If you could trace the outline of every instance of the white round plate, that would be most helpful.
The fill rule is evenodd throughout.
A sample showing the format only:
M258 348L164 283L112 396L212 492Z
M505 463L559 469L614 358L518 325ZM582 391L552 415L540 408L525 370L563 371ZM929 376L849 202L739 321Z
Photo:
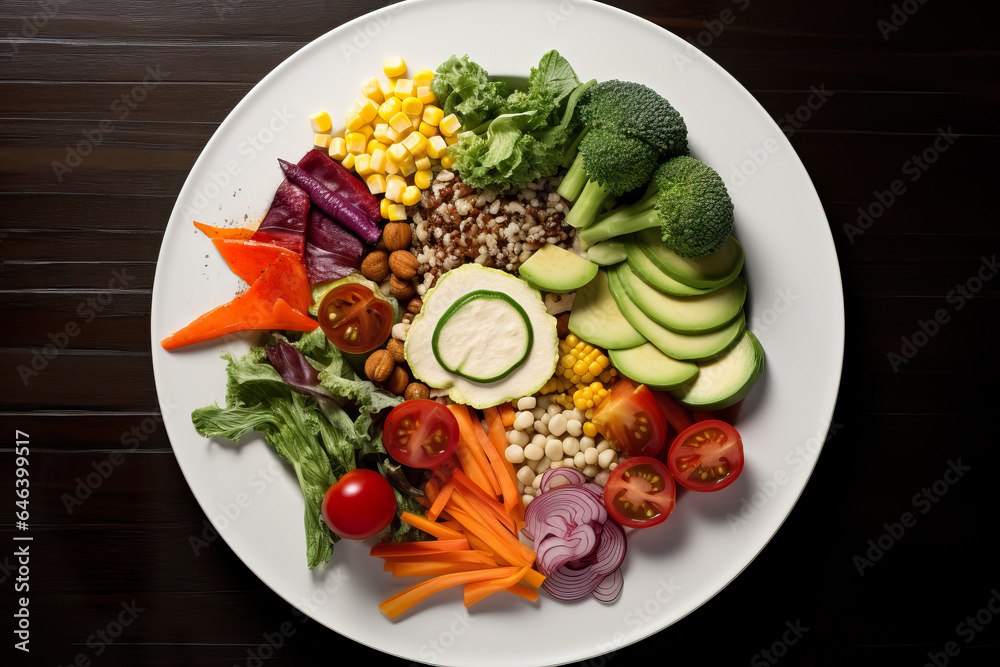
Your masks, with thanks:
M341 26L306 46L270 73L242 100L210 140L184 185L165 232L155 278L151 322L154 372L165 424L178 462L198 502L234 552L275 592L320 623L363 644L412 660L447 665L511 666L570 663L609 652L666 628L707 601L744 569L778 529L804 489L827 431L840 381L844 331L843 298L838 264L826 217L806 171L779 128L749 93L721 68L677 36L623 11L584 0L516 0L507 2L426 0L391 6ZM192 219L219 226L258 220L282 177L275 158L298 160L311 146L310 114L326 109L337 122L365 79L379 74L384 57L402 55L413 69L432 69L454 53L468 55L495 76L523 76L552 47L567 58L582 80L620 78L649 84L672 102L688 123L691 152L721 173L732 193L751 292L748 321L768 354L765 373L744 406L740 424L748 464L740 479L722 493L683 493L673 516L662 527L630 534L622 597L608 606L591 599L569 604L542 597L536 606L513 596L496 596L466 611L459 588L433 597L394 623L380 613L377 603L409 585L381 571L381 560L368 557L369 545L341 541L324 572L306 569L301 496L294 475L259 436L238 447L200 438L190 423L191 410L224 398L225 374L221 351L244 352L250 343L235 336L167 354L158 342L202 313L231 299L240 286L205 236L192 227Z

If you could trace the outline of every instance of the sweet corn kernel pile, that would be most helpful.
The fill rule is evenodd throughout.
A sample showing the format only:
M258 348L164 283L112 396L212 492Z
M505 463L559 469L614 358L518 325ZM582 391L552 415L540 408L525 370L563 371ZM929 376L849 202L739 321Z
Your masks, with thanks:
M448 146L456 143L460 124L455 114L444 115L430 87L434 72L422 69L406 79L407 66L402 58L386 58L383 64L384 78L371 78L360 87L361 95L346 112L344 131L333 133L332 121L328 112L319 112L310 117L316 147L326 150L331 157L364 179L373 195L385 195L379 204L382 218L393 221L407 220L405 207L417 204L434 179L434 167L450 168L455 161L448 153Z
M617 370L611 367L610 360L602 350L581 340L572 333L559 341L560 357L555 374L540 390L540 394L549 396L551 401L567 409L578 408L582 410L594 409L607 395L607 390L603 387L617 375Z

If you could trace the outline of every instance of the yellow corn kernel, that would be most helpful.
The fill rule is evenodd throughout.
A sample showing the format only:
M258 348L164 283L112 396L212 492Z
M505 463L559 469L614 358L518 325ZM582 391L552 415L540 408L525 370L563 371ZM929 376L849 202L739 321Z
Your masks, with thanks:
M445 138L446 142L446 145L450 146L456 144L459 140L457 136L450 136Z
M415 89L412 79L400 78L396 80L394 91L394 94L397 98L402 99L413 97Z
M419 157L425 154L427 145L427 138L418 132L411 132L401 143L413 157Z
M361 85L360 90L363 96L371 100L377 105L382 103L385 99L377 78L372 78Z
M390 127L401 133L412 128L410 118L404 113L401 111L392 116L389 122Z
M314 146L319 148L328 149L332 141L333 137L328 134L314 134Z
M402 108L403 112L410 116L420 116L423 112L424 105L420 100L414 97L403 99Z
M440 136L435 136L428 139L426 148L426 152L429 157L433 159L439 159L445 155L447 155L447 146L444 138Z
M349 153L345 139L341 137L333 137L328 148L328 153L331 158L337 160L343 160Z
M393 179L387 179L385 198L395 202L400 202L403 193L407 187L405 179Z
M390 126L388 133L388 135L391 141L390 143L398 143L402 141L412 130L408 127L405 131L401 132Z
M348 132L352 132L357 130L361 127L366 124L366 121L358 114L351 110L345 114L345 127Z
M350 132L345 137L347 151L352 154L360 154L365 152L366 144L366 139L365 135L359 132Z
M392 204L391 200L386 198L382 198L379 203L380 213L381 217L388 220L389 214L389 208Z
M366 146L366 153L373 154L375 150L382 149L383 151L387 149L388 145L381 142L375 138L370 138Z
M421 121L417 129L420 133L427 137L435 136L439 134L438 128L434 126L430 125L424 121Z
M440 161L441 166L446 169L450 169L454 166L455 160L452 156L448 155L444 155Z
M417 86L415 93L415 97L420 100L424 104L432 104L436 101L436 97L429 86Z
M388 77L397 77L401 76L406 72L407 66L404 60L399 57L389 57L384 60L383 65L383 72Z
M411 131L417 131L421 122L421 118L420 115L416 115L408 114L408 118L410 119L411 125Z
M429 169L418 169L414 175L414 183L416 187L422 190L428 189L433 179L433 172Z
M389 123L393 117L401 111L402 101L395 97L389 97L378 109L378 115L384 122Z
M444 116L442 109L433 105L425 105L423 112L423 121L433 126L438 127Z
M418 70L413 76L413 81L420 86L429 86L434 77L434 72L430 70Z
M342 159L341 164L344 168L349 170L353 170L355 163L355 154L350 152Z
M592 438L596 436L598 432L596 425L592 422L588 421L583 424L583 431L584 435Z
M370 169L375 173L383 174L385 171L387 160L387 155L385 150L381 148L377 148L370 153Z
M461 128L461 123L455 114L453 113L442 118L438 126L441 134L447 137L455 135Z
M380 90L385 100L391 99L394 95L395 80L393 77L388 79L379 79L378 82Z
M412 206L416 204L420 201L422 196L421 189L415 185L406 187L401 197L401 203L407 206Z
M386 174L391 175L395 175L399 173L399 168L397 164L387 159L385 167Z
M363 153L355 156L355 169L359 176L366 177L372 173L373 173L370 167L370 162L371 156L366 153Z
M332 121L328 113L324 112L320 112L310 116L311 127L315 133L328 133L332 128Z
M407 220L407 216L404 204L394 204L389 207L389 214L388 219L391 221L403 221Z
M415 166L414 159L408 152L404 160L398 163L399 172L403 177L408 177L414 174L417 170Z
M364 119L365 123L371 123L378 116L378 106L371 99L359 100L356 100L354 109L356 113Z
M372 195L380 194L385 192L386 184L385 175L378 173L374 173L367 176L366 183Z
M418 171L425 170L430 170L432 166L431 160L428 156L424 155L419 158L415 158L415 165Z
M400 143L396 143L391 145L387 151L387 155L390 162L397 164L397 165L405 159L409 154L406 148Z
M393 143L389 135L389 127L388 123L380 123L375 126L373 133L373 138L379 142L387 146Z
M398 181L405 188L408 184L405 178L397 174L394 174L387 177L387 183L389 182Z
M365 137L366 142L373 137L374 130L373 126L369 124L365 124L358 128L357 128L356 132L363 134Z

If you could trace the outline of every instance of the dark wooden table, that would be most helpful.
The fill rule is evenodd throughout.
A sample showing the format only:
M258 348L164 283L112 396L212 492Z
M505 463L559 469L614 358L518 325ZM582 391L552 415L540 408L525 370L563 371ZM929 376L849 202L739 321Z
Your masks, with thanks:
M591 662L595 666L677 658L680 664L997 664L1000 608L995 477L989 455L996 447L997 351L997 166L1000 57L985 3L763 0L648 2L628 0L619 4L696 43L745 85L790 135L824 202L843 271L848 329L844 373L832 436L799 503L775 538L737 580L692 615L648 640ZM149 316L151 288L160 239L176 195L200 150L232 107L268 71L318 35L383 4L376 1L173 0L152 4L117 0L4 2L0 6L0 387L0 483L3 489L0 516L0 636L15 665L253 665L256 655L287 665L351 659L396 663L309 620L271 649L293 610L248 571L220 539L195 552L188 541L206 522L178 469L160 421L150 362ZM22 432L30 443L30 592L16 594L15 443ZM15 598L30 595L30 653L13 652ZM151 62L170 77L143 93ZM78 163L67 151L82 142L94 146ZM81 484L92 488L83 503L69 502ZM516 638L529 651L538 637Z

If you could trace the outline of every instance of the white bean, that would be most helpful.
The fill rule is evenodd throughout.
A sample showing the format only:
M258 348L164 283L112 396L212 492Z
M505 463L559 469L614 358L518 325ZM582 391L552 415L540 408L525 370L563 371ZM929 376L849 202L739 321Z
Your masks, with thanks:
M566 429L567 433L572 436L579 437L582 433L582 422L576 419L568 419Z
M522 501L525 506L528 506L533 499L533 497L529 495L526 494L522 496Z
M563 443L561 440L552 438L548 440L545 445L545 456L552 461L561 460L563 455Z
M585 456L584 452L577 452L573 458L574 467L581 470L587 465L585 460Z
M580 440L580 447L584 450L592 448L595 446L595 441L592 437L588 436L583 436Z
M531 438L531 443L539 446L544 448L546 441L547 443L547 438L545 434L537 433Z
M546 409L539 406L531 410L535 420L539 420L543 414L546 414Z
M601 468L608 468L609 464L616 458L616 453L611 448L599 453L598 462Z
M538 495L538 490L531 486L527 486L522 492L523 495L527 495L533 498Z
M532 443L524 447L524 455L526 459L533 461L540 461L544 456L544 450L540 447Z
M611 448L610 443L606 440L602 439L596 446L597 452L603 452Z
M563 452L568 456L573 456L580 451L581 445L580 441L574 437L565 437L562 442Z
M511 444L505 451L505 457L508 462L516 464L524 461L524 452L523 448L517 445Z
M575 408L563 412L563 416L568 420L574 420L578 421L582 423L584 420L584 416L579 409Z
M548 424L549 432L553 435L558 437L562 435L566 432L567 420L562 414L552 416Z
M516 430L507 431L507 437L508 443L515 445L524 446L529 443L529 438L526 432Z
M563 461L563 467L567 467L571 468L575 467L575 461L573 457L571 457L567 456Z
M517 409L522 411L535 409L536 405L536 399L530 396L520 398L517 402Z
M545 422L545 421L538 420L534 422L534 428L535 432L544 436L549 434L549 430ZM547 414L542 416L547 418Z
M553 403L548 406L547 411L550 417L557 415L562 413L563 409L560 405Z
M592 448L585 450L584 455L585 461L587 465L593 465L597 463L599 458L599 453L596 448Z
M596 465L588 465L581 471L587 478L592 478L596 476L600 470Z
M544 425L548 424L551 418L551 416L547 411L546 413L542 415L539 419Z
M526 486L530 485L537 475L527 466L522 466L517 472L517 478L520 482Z
M564 462L561 460L557 461L552 461L550 465L550 469L556 469L562 467L563 467Z
M618 466L618 462L616 461L617 462L612 462L609 466L608 470L611 471L612 471Z
M601 470L595 477L593 481L601 486L605 486L610 475L610 472L606 470Z
M522 411L517 414L513 423L513 428L517 430L523 431L531 427L534 422L534 415L529 411Z
M544 457L538 461L534 471L539 475L546 470L548 470L551 464L551 460Z
M538 474L532 481L530 487L531 488L537 491L540 487L542 479L542 475Z

